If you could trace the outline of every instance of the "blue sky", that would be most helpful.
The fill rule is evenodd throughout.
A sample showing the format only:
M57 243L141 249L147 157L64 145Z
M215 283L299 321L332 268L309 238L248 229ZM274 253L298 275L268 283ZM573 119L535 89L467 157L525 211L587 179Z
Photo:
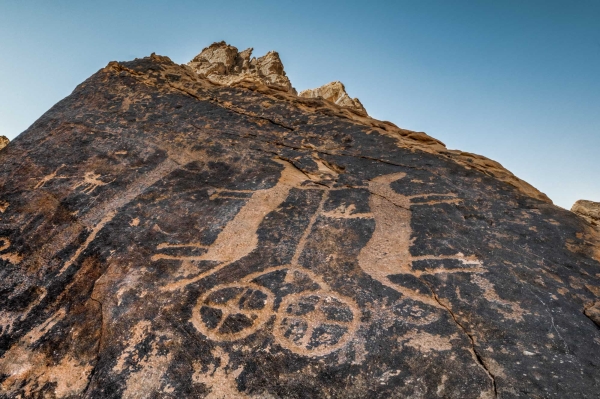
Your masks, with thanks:
M557 205L569 208L576 199L600 200L600 0L406 1L156 1L22 1L0 0L0 133L13 139L78 84L112 60L128 60L155 52L184 64L213 41L225 40L241 50L253 46L255 56L277 49L293 84L299 91L341 79L352 97L358 96L373 117L394 122L401 127L425 132L443 141L448 147L481 154L494 159L550 196Z

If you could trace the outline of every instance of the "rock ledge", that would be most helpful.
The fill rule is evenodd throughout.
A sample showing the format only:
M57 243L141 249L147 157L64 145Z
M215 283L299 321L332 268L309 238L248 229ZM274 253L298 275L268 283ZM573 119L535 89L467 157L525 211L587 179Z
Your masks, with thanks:
M571 211L581 216L589 222L593 224L600 224L600 203L586 200L579 200L572 206Z

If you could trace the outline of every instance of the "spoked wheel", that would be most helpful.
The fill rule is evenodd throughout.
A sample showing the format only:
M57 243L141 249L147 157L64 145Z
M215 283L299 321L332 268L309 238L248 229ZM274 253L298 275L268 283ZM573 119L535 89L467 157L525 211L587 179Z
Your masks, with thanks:
M243 338L257 331L273 314L273 294L265 288L253 283L241 283L215 287L202 296L193 310L192 323L202 334L215 341L231 341Z
M295 353L307 356L316 356L328 354L346 344L356 331L358 324L358 310L356 304L350 299L331 293L320 291L296 293L285 297L279 307L274 334L279 344Z

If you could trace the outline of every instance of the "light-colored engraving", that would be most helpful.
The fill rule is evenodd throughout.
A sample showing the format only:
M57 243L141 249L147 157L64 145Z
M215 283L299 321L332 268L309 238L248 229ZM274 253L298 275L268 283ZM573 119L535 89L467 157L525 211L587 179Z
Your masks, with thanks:
M217 286L200 297L192 313L191 323L205 336L218 342L237 340L248 336L259 330L269 319L275 318L273 334L277 343L292 352L305 356L322 356L337 350L349 342L358 329L360 312L357 304L351 299L335 292L321 279L313 273L299 266L298 261L306 245L308 237L318 217L323 214L323 206L327 198L326 190L316 211L312 216L298 243L295 252L289 265L272 267L249 275L236 284ZM216 242L223 236L218 253L213 249L214 243L202 256L171 257L182 261L199 260L226 260L213 268L194 277L165 286L165 290L179 289L213 274L251 252L257 245L256 231L266 215L277 208L287 197L292 187L302 188L301 184L308 178L287 162L280 161L284 166L281 178L273 188L255 192L245 206L218 236ZM286 271L286 282L297 280L311 280L314 288L286 296L278 308L274 308L274 295L266 288L254 283L254 279L276 271ZM241 213L252 218L252 223L239 223L235 220ZM230 240L229 244L234 246L234 256L223 254L228 248L226 240ZM250 225L252 230L240 231ZM245 241L240 242L239 236L246 237ZM163 255L152 259L165 259Z
M83 192L87 194L91 194L95 189L99 187L104 186L115 180L108 182L104 182L98 179L102 176L93 172L85 172L83 181L77 183L74 187L75 189L83 186Z
M9 253L0 254L0 259L7 261L13 264L18 264L22 261L23 257L20 254L13 252ZM0 252L5 250L9 248L11 244L9 239L5 237L0 237Z
M236 379L243 371L243 367L232 368L229 364L229 355L219 347L215 347L212 352L213 357L219 360L219 364L210 364L208 372L203 372L203 365L199 362L193 362L194 372L192 376L193 383L198 384L202 384L211 391L205 397L205 399L240 399L254 397L264 397L262 396L249 396L242 392L238 391Z
M470 280L482 289L484 293L483 296L487 301L495 303L499 305L496 309L505 319L509 319L518 322L523 322L523 315L527 313L518 303L504 300L498 296L494 286L491 282L480 275L472 275ZM509 307L510 311L506 309L504 309Z
M0 213L4 213L9 206L10 204L6 201L0 201Z
M431 194L407 196L396 193L391 187L392 183L405 177L403 172L378 177L370 181L369 190L372 194L368 200L376 222L375 230L370 240L360 253L358 259L360 267L369 275L384 285L393 289L410 298L441 309L440 304L430 295L424 294L412 289L396 284L389 280L388 276L396 274L407 274L419 277L424 274L431 274L455 272L481 272L481 264L474 256L466 256L461 253L454 255L435 256L431 255L423 256L411 256L410 249L413 242L411 223L411 206L430 205L441 203L455 203L460 200L451 194ZM435 268L422 271L412 269L412 262L422 260L444 260L451 259L460 261L464 266L475 266L456 269ZM416 203L411 203L412 198L447 197L442 199Z
M344 346L354 335L358 326L358 310L355 303L334 293L322 292L318 291L314 292L309 292L287 295L280 305L277 315L277 323L273 333L280 345L296 353L308 356L316 356L328 354Z
M220 270L245 256L254 250L258 243L257 233L259 226L267 214L276 209L285 201L290 190L294 187L298 187L308 178L288 162L276 159L274 160L284 166L281 176L276 185L268 189L255 191L244 206L219 234L216 239L208 248L204 254L196 256L172 256L160 254L154 255L152 260L167 259L177 260L214 261L218 263L215 267L190 279L181 280L163 287L163 291L177 290L202 279Z
M348 205L350 206L343 205L331 211L323 212L323 216L336 219L345 219L366 218L373 218L373 213L355 213L355 204Z
M217 286L201 297L193 311L192 324L202 333L211 339L218 341L231 341L243 338L257 331L272 315L272 309L274 302L274 296L269 290L259 285L246 282L241 284L233 284Z
M56 384L53 393L55 398L78 397L87 386L88 378L93 368L89 363L81 363L80 360L67 355L58 362L36 349L35 344L60 321L65 317L66 313L65 309L61 309L50 316L47 320L35 327L7 350L0 359L0 373L6 377L0 384L0 391L8 397L17 397L18 392L23 391L26 397L34 397L38 388L47 384Z
M13 264L19 264L22 260L23 259L22 255L15 253L8 253L4 254L0 254L0 258L9 262Z
M77 249L75 254L64 264L59 273L59 276L65 272L79 257L95 238L100 230L113 219L119 209L133 200L149 187L168 174L177 169L180 165L171 159L167 159L153 170L131 184L126 191L90 211L79 220L83 226L87 226L90 230L90 234L83 244ZM65 242L72 242L81 231L81 228L74 228L57 235L54 239L51 247L60 248L64 248Z
M157 246L157 249L164 249L175 248L188 247L206 249L209 247L200 243L192 243L178 244L162 243Z
M152 397L154 395L165 398L165 394L170 388L168 381L164 376L172 362L173 354L159 347L158 343L155 339L151 344L149 353L142 359L134 363L133 369L127 378L124 391L122 395L122 399L136 399ZM160 338L171 340L174 338L168 334L163 334Z
M454 194L431 194L407 196L396 193L391 187L392 183L404 177L405 172L378 177L369 183L371 213L357 213L354 205L342 205L326 213L323 209L330 189L327 185L305 185L310 176L298 170L288 162L277 160L284 168L276 185L269 189L252 192L246 203L230 223L226 225L212 245L206 247L198 243L178 244L160 244L157 249L184 247L207 249L204 254L187 256L158 254L153 256L153 260L168 259L184 262L201 261L214 261L217 265L192 277L176 281L163 287L163 291L178 290L212 275L252 252L258 245L257 230L267 214L276 209L287 197L291 188L319 190L324 192L318 207L301 236L289 265L277 266L251 274L234 284L217 286L202 295L194 308L190 322L205 336L218 342L230 341L248 337L274 318L273 334L279 346L304 356L323 356L344 346L353 338L359 326L360 312L358 305L353 300L334 291L318 276L299 265L299 260L318 217L342 219L375 218L376 228L369 242L361 252L358 260L362 269L377 280L410 298L438 308L442 307L432 296L395 284L387 278L391 275L404 273L419 277L424 274L464 272L475 273L481 272L481 263L474 257L461 254L412 256L409 249L412 244L410 220L412 206L431 205L441 203L456 203L460 201ZM286 296L276 309L273 304L273 293L254 282L256 278L278 270L286 270L286 280L302 276L317 285ZM455 269L435 268L416 270L411 266L415 260L458 260L464 267ZM235 194L249 192L218 190L210 197L245 199ZM260 297L252 311L246 309L247 299L256 295ZM319 164L321 175L333 176L332 170ZM422 200L414 204L413 199Z
M443 336L431 334L424 331L411 330L406 334L398 338L397 341L405 346L411 347L421 352L426 353L433 351L437 352L451 350L452 346L451 341L458 338L456 334L449 336Z
M37 189L42 187L48 182L54 179L62 179L67 178L69 177L61 176L56 176L59 170L65 166L63 163L62 165L58 167L55 171L48 175L43 177L34 187L34 189Z
M26 309L18 311L12 311L0 310L0 333L5 335L13 331L13 327L16 322L20 321L25 320L31 311L40 303L47 293L46 288L42 287L38 287L38 294L37 298L28 305Z
M0 251L3 251L9 248L11 243L10 244L10 240L6 237L0 237Z
M63 273L78 259L81 254L89 245L96 237L100 230L109 222L113 219L116 214L116 211L111 211L93 227L90 233L83 244L79 247L69 260L65 263L59 272L59 276Z

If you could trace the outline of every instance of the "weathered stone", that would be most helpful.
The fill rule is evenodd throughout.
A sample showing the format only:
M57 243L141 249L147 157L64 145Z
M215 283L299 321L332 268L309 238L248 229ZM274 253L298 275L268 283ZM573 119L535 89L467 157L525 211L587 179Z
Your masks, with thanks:
M600 327L600 301L597 301L589 306L585 309L585 313L594 323Z
M572 206L571 211L581 216L590 222L595 224L600 222L600 203L586 200L579 200Z
M187 64L200 76L208 78L212 82L222 85L233 86L242 81L251 81L271 87L297 94L286 74L278 53L273 51L269 52L264 56L259 58L250 58L253 51L252 47L239 53L236 47L229 45L225 41L211 44Z
M366 110L358 98L351 98L347 93L344 86L341 82L335 81L324 85L318 88L305 90L299 93L299 97L314 98L322 98L337 105L350 108L366 114Z
M10 140L5 136L0 136L0 150L1 150L7 146L9 144Z
M573 213L552 205L544 195L488 158L446 149L439 140L355 113L325 100L304 98L248 80L224 87L165 57L154 56L129 62L111 63L83 83L0 152L0 395L4 398L197 398L327 398L594 398L600 384L600 332L594 313L600 294L600 237L596 229ZM219 56L225 69L237 64L224 51Z

